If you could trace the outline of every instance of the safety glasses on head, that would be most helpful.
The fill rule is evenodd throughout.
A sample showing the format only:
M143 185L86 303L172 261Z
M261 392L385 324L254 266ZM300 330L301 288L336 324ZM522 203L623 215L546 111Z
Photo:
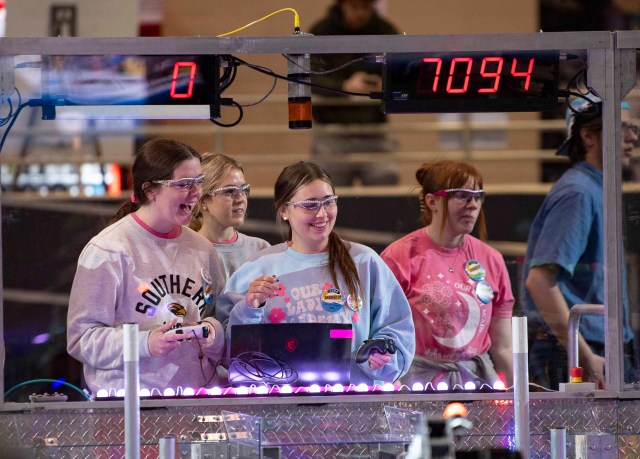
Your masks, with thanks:
M158 180L153 180L151 183L160 184L183 191L190 191L196 187L200 188L202 185L204 180L204 176L203 174L196 177L186 177L178 179Z
M317 213L322 207L326 210L330 210L334 209L337 205L336 200L337 202L338 196L336 195L332 195L326 197L322 199L317 199L297 201L293 202L292 201L285 203L288 205L299 208L311 213Z
M452 189L447 189L439 190L433 193L434 196L445 196L449 198L449 199L453 199L461 203L470 203L472 199L481 204L484 202L486 194L484 190L474 190L459 188Z
M243 195L249 197L251 185L247 183L240 186L229 185L212 190L208 195L215 196L221 196L228 199L235 200Z

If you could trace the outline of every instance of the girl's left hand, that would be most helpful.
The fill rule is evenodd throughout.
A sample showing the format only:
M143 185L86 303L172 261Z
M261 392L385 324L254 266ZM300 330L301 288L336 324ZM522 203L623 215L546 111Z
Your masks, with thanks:
M378 370L391 361L391 354L389 353L380 354L380 353L373 351L368 360L369 366L374 370Z
M203 320L199 325L205 325L208 327L209 333L207 338L199 339L195 339L189 340L194 342L197 341L200 348L204 349L210 347L214 345L216 340L216 334L214 326L207 320ZM198 325L193 323L188 325Z

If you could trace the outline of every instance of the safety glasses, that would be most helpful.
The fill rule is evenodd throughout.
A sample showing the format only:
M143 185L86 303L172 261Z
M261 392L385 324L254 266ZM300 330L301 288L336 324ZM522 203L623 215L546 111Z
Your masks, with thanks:
M334 209L337 205L338 195L331 195L323 199L311 200L306 200L291 202L287 202L286 204L303 210L310 213L317 213L322 207L326 210L330 210Z
M190 191L197 187L198 188L202 187L204 179L204 174L196 177L187 177L178 179L162 180L153 180L152 183L164 185L178 190L185 191Z
M243 195L247 197L249 196L251 187L250 184L244 184L240 186L235 186L231 185L218 188L211 191L208 195L216 196L220 196L231 200L235 200Z
M474 190L458 188L453 189L449 189L439 190L433 193L434 196L445 196L449 198L449 199L453 199L461 203L467 204L471 202L472 199L481 204L484 202L486 194L484 190Z

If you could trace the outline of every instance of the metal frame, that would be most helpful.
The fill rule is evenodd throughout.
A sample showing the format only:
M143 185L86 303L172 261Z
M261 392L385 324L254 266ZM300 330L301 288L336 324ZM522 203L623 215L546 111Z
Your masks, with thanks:
M366 53L440 51L583 50L587 52L590 85L595 88L605 101L603 118L605 159L604 168L606 263L605 277L607 305L616 304L616 308L606 308L605 315L607 333L606 337L607 389L615 394L622 390L622 337L617 333L622 313L621 301L622 289L620 279L622 263L621 212L621 152L616 140L619 136L619 102L635 83L635 48L640 47L640 32L568 32L556 33L465 35L376 36L338 37L334 36L244 37L218 38L210 37L124 38L0 38L0 56L25 55L158 54L195 54L204 53L227 54L334 53L351 52ZM4 371L0 376L0 403L4 404ZM0 353L4 351L4 335L0 326ZM0 303L0 325L3 311ZM3 292L0 285L0 299Z

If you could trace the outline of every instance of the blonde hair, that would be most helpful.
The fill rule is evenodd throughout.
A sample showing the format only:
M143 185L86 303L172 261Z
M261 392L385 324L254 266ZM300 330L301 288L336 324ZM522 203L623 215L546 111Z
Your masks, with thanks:
M204 177L202 192L202 196L192 210L192 218L189 227L196 231L201 230L203 217L202 212L204 204L204 200L208 198L216 188L220 187L220 181L228 175L233 170L239 170L244 173L243 165L236 160L224 154L208 153L202 154L202 170Z

